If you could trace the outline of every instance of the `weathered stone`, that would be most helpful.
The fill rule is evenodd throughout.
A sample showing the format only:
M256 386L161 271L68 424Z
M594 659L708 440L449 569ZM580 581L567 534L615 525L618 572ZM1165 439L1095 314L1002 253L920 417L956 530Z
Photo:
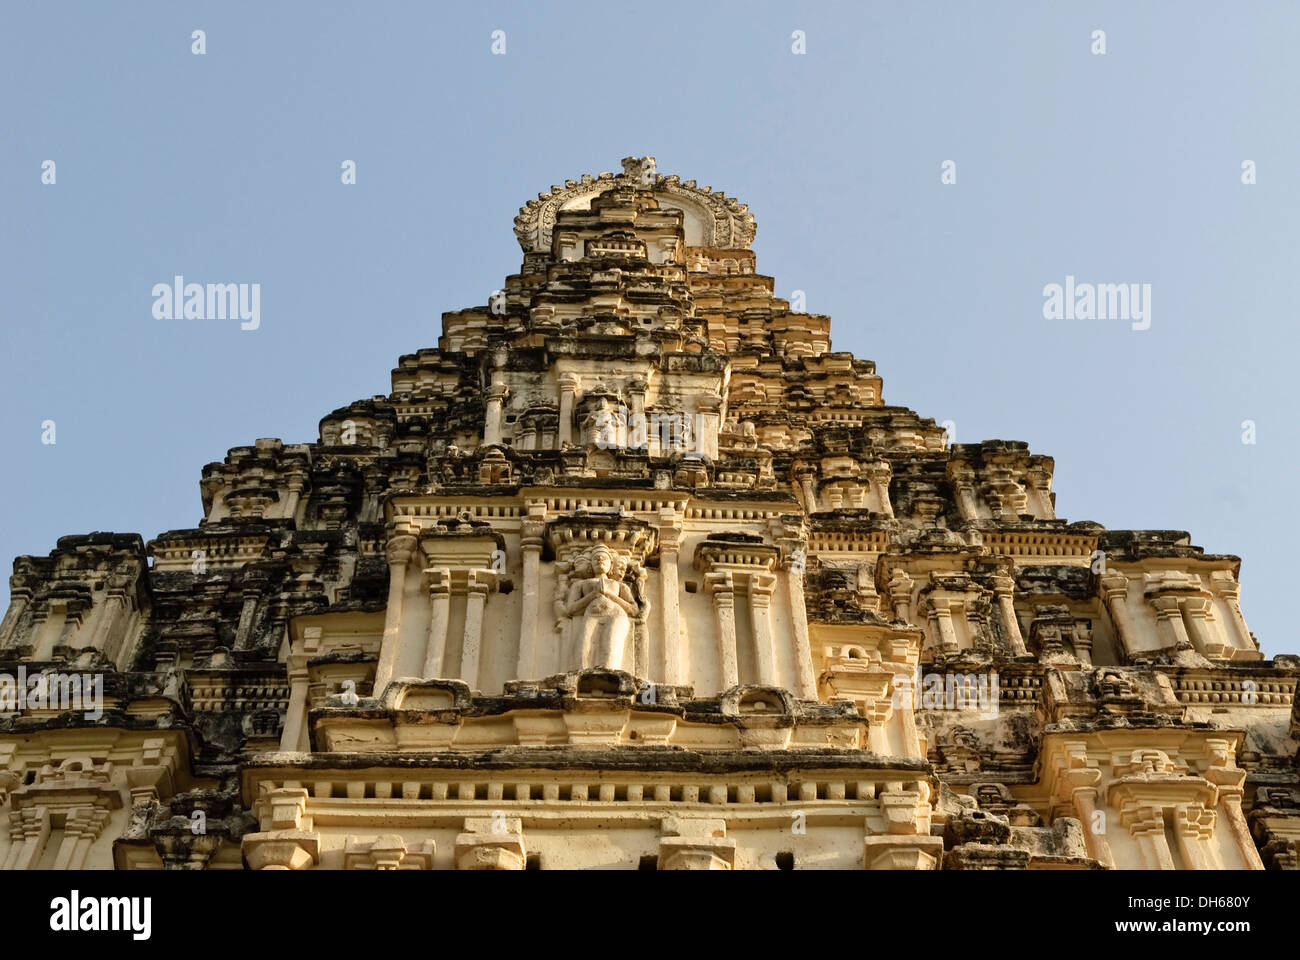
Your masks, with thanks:
M796 312L755 269L755 218L733 198L656 171L651 158L627 158L620 173L573 179L527 203L514 223L525 261L487 304L444 314L438 345L399 358L388 392L329 412L312 443L259 439L201 470L202 522L155 537L102 533L61 538L48 557L18 557L0 633L0 699L22 679L22 699L0 704L0 797L11 826L0 847L3 868L236 869L1049 869L1298 868L1300 847L1298 657L1264 658L1240 611L1237 557L1205 554L1181 531L1116 531L1056 517L1052 459L1009 440L950 445L936 421L885 403L874 363L831 350L828 316Z

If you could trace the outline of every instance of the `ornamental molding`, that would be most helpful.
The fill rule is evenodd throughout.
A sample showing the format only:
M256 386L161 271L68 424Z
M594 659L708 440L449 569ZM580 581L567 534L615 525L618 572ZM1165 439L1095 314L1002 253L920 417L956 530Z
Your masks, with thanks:
M711 247L723 249L749 249L755 237L756 224L748 206L708 186L698 186L695 180L682 181L679 176L654 173L654 157L630 158L622 160L624 172L618 175L605 171L595 176L583 175L579 180L566 180L563 186L556 185L522 207L515 221L515 232L524 253L550 253L556 217L561 210L589 210L592 199L617 186L648 185L648 177L653 177L653 192L666 200L670 206L679 206L694 213L705 223L712 223Z

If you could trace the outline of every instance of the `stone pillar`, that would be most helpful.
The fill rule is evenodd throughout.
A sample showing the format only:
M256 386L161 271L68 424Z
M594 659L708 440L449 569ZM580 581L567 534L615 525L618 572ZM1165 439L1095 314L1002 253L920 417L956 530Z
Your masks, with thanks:
M13 580L17 578L11 578L11 584L10 603L4 619L0 624L0 647L8 644L11 640L17 624L31 598L31 593L28 588L13 586Z
M1214 835L1217 816L1214 810L1198 803L1178 805L1175 812L1175 831L1186 865L1193 870L1222 870L1222 865L1210 842Z
M734 583L731 573L719 572L707 574L705 580L712 597L718 630L719 674L720 690L726 690L739 684L737 660L737 646L734 601Z
M817 700L817 689L813 663L804 589L804 579L806 564L806 541L796 541L795 548L783 557L781 567L785 570L790 604L790 619L793 636L796 673L795 682L795 692L800 699Z
M558 445L562 447L564 443L573 443L573 425L575 396L578 384L578 378L572 374L564 374L559 377L560 398L559 405Z
M101 652L110 660L116 663L121 653L124 640L121 624L128 607L127 593L132 583L131 578L121 575L109 576L103 607L96 619L90 645Z
M1149 599L1156 612L1158 629L1163 642L1161 647L1172 649L1188 649L1192 647L1183 622L1179 597L1175 595L1165 594L1157 594Z
M752 574L749 579L748 590L759 684L770 686L778 686L776 655L771 617L771 601L776 582L775 576L768 574Z
M911 623L911 597L914 581L907 573L900 569L896 569L887 584L887 588L895 613L896 619Z
M1077 621L1073 633L1073 643L1076 656L1082 666L1090 669L1093 665L1091 658L1093 643L1090 623L1086 621Z
M265 812L259 815L263 826L271 828L263 832L244 834L241 843L243 855L250 868L256 870L285 870L306 869L319 862L320 838L313 828L313 818L306 814L308 795L306 789L285 787L271 790L265 801Z
M1003 625L1010 643L1013 658L1027 657L1027 652L1014 607L1014 598L1015 582L1012 576L999 576L992 577L992 583Z
M1248 629L1239 604L1240 586L1235 580L1228 577L1212 576L1211 580L1217 589L1217 593L1227 608L1234 635L1233 640L1234 646L1241 650L1253 652L1258 651L1258 646Z
M424 571L430 598L431 615L426 645L423 673L424 679L441 679L445 677L445 655L450 608L451 581L449 568L430 568Z
M246 581L241 593L242 599L241 613L237 628L235 647L239 649L245 649L252 644L252 629L258 601L261 595L264 584L261 578L251 578Z
M952 601L946 598L933 598L929 599L932 621L935 627L935 638L942 653L947 654L954 654L958 652L960 647L953 623L951 608Z
M894 514L891 501L889 487L892 471L888 462L883 460L870 463L866 468L866 477L880 507L880 511L884 516L892 518Z
M657 870L733 870L734 866L737 841L726 837L726 821L722 819L667 817L661 823L661 835Z
M403 601L408 567L418 545L418 537L412 531L414 527L403 525L390 530L386 551L386 556L390 571L390 581L383 639L375 676L374 695L380 698L392 678L398 661Z
M570 583L571 565L570 561L557 561L554 565L556 577L552 606L555 622L554 630L558 636L555 643L558 653L558 671L563 672L579 669L581 665L579 655L573 651L576 642L571 636L572 631L570 628L572 619L564 612Z
M76 870L82 868L91 846L101 833L109 815L109 810L98 805L79 808L69 813L65 822L64 837L56 857L53 870Z
M805 508L809 514L818 512L820 508L815 489L816 469L811 467L800 467L797 471L797 479L804 496Z
M694 413L687 421L687 428L690 432L687 451L714 459L718 457L718 431L720 420L720 412L721 398L716 396L702 396L698 398Z
M648 383L644 380L635 380L628 385L627 445L633 452L649 453L649 429L645 412L645 401L648 390Z
M918 672L915 676L905 676L901 682L897 680L900 690L905 683L905 693L900 697L901 703L897 712L900 720L904 749L907 755L925 758L926 752L922 745L920 734L916 722L916 712L920 707L921 691Z
M1208 620L1212 604L1208 597L1198 596L1190 596L1182 599L1182 607L1187 616L1191 639L1197 650L1207 658L1221 659L1231 657L1231 650L1228 644L1218 637Z
M1092 856L1107 869L1114 869L1115 865L1113 854L1104 831L1094 831L1094 816L1098 808L1099 795L1095 784L1100 778L1100 771L1093 769L1085 771L1092 775L1093 786L1076 786L1071 793L1074 810L1082 824L1086 842Z
M285 504L283 514L284 518L292 521L296 520L297 508L300 500L301 494L305 488L306 482L305 476L296 473L290 475L287 480L288 494Z
M680 631L680 591L678 573L679 555L682 536L682 519L675 507L662 507L659 512L660 578L662 602L662 657L659 673L664 683L677 685L686 675L687 665L683 663L683 648Z
M1039 468L1031 468L1026 474L1028 485L1038 506L1040 517L1044 519L1055 519L1055 514L1050 487L1051 477L1046 470Z
M1148 806L1130 806L1122 812L1122 822L1134 837L1146 869L1171 870L1175 869L1172 853L1166 839L1163 812L1160 808Z
M309 739L306 724L309 683L308 657L305 653L293 652L287 658L287 671L290 684L290 696L283 727L280 748L284 752L295 752L308 750Z
M33 633L34 639L32 660L50 660L67 621L67 608L65 602L58 600L50 600L43 611L38 612L34 625Z
M456 836L454 852L455 865L457 870L525 870L527 860L522 829L522 819L518 817L496 817L492 819L469 817L464 821L464 831Z
M484 432L484 445L501 445L503 433L502 426L502 416L504 402L509 392L504 383L494 383L489 389L487 395ZM498 374L494 373L494 380Z
M969 465L955 461L949 468L949 476L954 488L956 501L962 520L975 520L979 518L975 489L975 473Z
M478 689L478 677L481 654L483 617L487 596L495 579L490 570L474 570L469 572L461 664L462 679L474 690Z
M1226 741L1207 741L1206 746L1213 759L1212 765L1204 771L1204 778L1216 786L1218 805L1246 869L1261 870L1265 868L1253 839L1242 809L1242 803L1246 771L1231 765L1234 759L1232 745Z
M279 837L272 834L246 834L242 842L243 854L251 870L295 870L306 869L314 865L319 859L319 839L313 834L302 834L292 831L283 831Z
M1109 613L1118 638L1125 652L1132 654L1138 651L1138 636L1132 624L1127 605L1128 588L1129 582L1127 577L1121 573L1102 576L1099 580L1099 586L1103 601Z
M4 870L31 870L37 862L50 833L49 819L36 808L28 807L10 812L10 828L9 833L11 844L4 865Z
M545 525L544 519L545 505L529 505L529 514L521 523L522 586L520 636L516 673L518 679L534 679L537 675L536 651L539 631L540 576L540 563Z

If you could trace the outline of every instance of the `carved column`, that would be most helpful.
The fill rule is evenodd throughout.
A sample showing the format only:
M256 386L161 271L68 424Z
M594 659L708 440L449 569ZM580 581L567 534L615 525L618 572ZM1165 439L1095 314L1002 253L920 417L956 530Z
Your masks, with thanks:
M818 698L813 664L804 587L804 573L806 565L806 541L796 541L795 549L784 555L780 565L786 572L790 606L791 629L793 633L796 675L796 693L801 699L814 700Z
M529 506L529 515L521 522L522 589L520 638L516 673L518 679L530 679L537 675L536 651L539 627L540 577L540 563L545 525L543 517L545 506Z
M575 396L578 384L578 378L572 374L565 374L559 377L560 398L558 443L562 446L566 442L573 443L573 425Z
M907 622L911 622L911 597L914 581L907 573L897 568L886 586L895 611L895 618Z
M1129 580L1124 574L1103 575L1099 580L1099 585L1104 604L1108 610L1118 638L1123 649L1130 655L1139 649L1137 643L1138 637L1128 612L1127 601Z
M320 836L314 829L313 818L306 813L308 794L304 788L274 788L259 804L263 811L258 816L265 831L243 835L241 844L243 855L250 868L256 870L286 870L307 869L320 861Z
M1127 827L1134 838L1147 869L1171 870L1175 869L1172 853L1167 843L1162 809L1150 806L1126 806L1121 815L1123 824Z
M9 815L10 827L9 833L11 844L4 866L4 870L26 870L34 867L50 834L49 819L38 808L29 807L12 810Z
M919 669L914 675L896 674L890 691L892 708L893 698L897 696L899 705L896 711L901 725L903 747L905 755L925 757L926 753L916 721L916 712L920 707L921 691Z
M1055 519L1055 514L1050 487L1051 477L1047 471L1041 468L1031 468L1026 475L1029 488L1039 506L1040 515L1042 519Z
M380 697L393 676L398 658L403 602L408 566L415 553L418 543L417 535L405 531L413 528L404 526L391 530L385 553L390 570L390 581L383 640L374 683L374 695Z
M247 577L241 593L242 599L242 604L240 617L237 628L235 647L239 649L245 649L252 645L252 629L258 601L265 586L265 580L262 576Z
M128 591L133 582L131 577L118 574L109 576L103 607L96 621L90 645L99 650L110 660L116 663L124 640L123 630L119 627L128 607Z
M449 568L430 568L424 571L430 599L430 621L427 638L423 672L423 677L427 679L440 679L445 677L445 655L450 609L451 581Z
M880 507L880 511L884 516L893 518L894 514L890 497L889 486L892 471L888 461L873 461L867 465L865 473L876 500Z
M719 674L720 690L726 690L739 684L737 658L737 645L734 602L734 583L732 573L707 573L705 580L712 597L718 630Z
M525 870L527 859L522 830L522 821L520 817L495 818L491 819L470 817L465 820L463 833L457 834L454 851L455 864L457 870Z
M1099 786L1102 776L1101 770L1095 766L1089 766L1086 743L1077 742L1065 745L1065 762L1069 766L1061 772L1062 781L1069 791L1069 798L1075 814L1081 822L1089 852L1107 869L1114 869L1115 861L1106 833L1106 816L1103 811L1099 823L1097 816L1100 798Z
M301 652L292 652L287 658L287 671L290 684L290 696L283 727L280 747L281 751L290 752L307 751L309 741L306 728L307 705L309 690L308 656Z
M1208 658L1219 659L1229 657L1231 653L1229 645L1223 642L1216 634L1208 620L1212 605L1209 598L1201 596L1190 596L1183 599L1182 604L1183 610L1186 614L1192 641L1198 651Z
M565 612L565 605L570 583L571 562L558 560L555 564L556 582L552 605L555 618L555 632L559 635L556 642L559 664L558 669L562 672L572 669L578 669L581 665L580 661L574 653L570 627L572 620Z
M1182 617L1179 598L1175 595L1157 594L1149 599L1156 612L1158 629L1163 640L1162 647L1176 650L1191 648L1191 643L1186 631Z
M734 866L737 841L726 837L726 819L680 818L675 817L662 820L657 870L732 870Z
M1094 858L1108 869L1115 869L1114 858L1108 840L1103 831L1094 830L1095 822L1094 818L1098 808L1099 793L1095 786L1082 786L1074 788L1072 795L1074 809L1082 824L1087 845ZM1099 780L1101 772L1093 771Z
M484 433L484 445L498 445L502 443L502 415L504 402L509 393L508 389L504 383L495 383L488 389L486 405ZM494 379L498 376L494 372Z
M661 553L659 569L662 601L662 659L659 673L665 683L676 684L686 675L680 632L680 591L678 574L679 556L682 534L682 519L674 507L660 508L658 529Z
M1176 808L1174 821L1176 834L1185 862L1190 869L1201 870L1219 870L1223 867L1216 852L1210 844L1214 834L1217 817L1215 811L1200 804L1182 804Z
M1075 625L1073 635L1073 643L1076 656L1082 666L1092 668L1092 652L1093 644L1091 626L1088 621L1078 621Z
M1229 741L1207 741L1206 745L1213 759L1212 764L1204 773L1205 778L1217 788L1218 809L1222 811L1235 845L1247 870L1261 870L1265 868L1253 839L1241 806L1247 772L1234 766L1234 751Z
M462 679L473 689L478 689L478 677L481 654L483 619L487 596L495 579L491 571L481 570L474 570L469 573L467 585L467 595L461 670Z
M58 870L74 870L82 868L90 847L101 832L109 816L109 809L98 805L79 808L68 813L65 824L63 841L57 853L53 869Z
M4 619L0 624L0 647L8 644L25 609L31 598L31 591L27 588L13 585L16 578L11 578L10 597L10 603Z
M1258 647L1247 626L1239 604L1240 585L1229 576L1221 576L1211 575L1211 581L1228 610L1234 636L1234 646L1245 651L1257 651Z
M38 612L34 624L33 634L35 638L32 660L50 660L67 621L67 603L60 600L49 600L43 610Z
M770 574L752 574L749 579L748 591L759 684L770 686L778 686L776 655L771 616L771 601L777 578Z
M1026 656L1027 652L1014 607L1015 580L1010 576L996 576L991 579L1003 625L1012 649L1012 657L1017 658Z
M931 597L928 602L931 610L931 616L935 629L935 637L942 654L956 654L960 648L952 617L952 601L946 598L937 598Z
M306 476L298 471L290 474L287 480L288 495L285 504L283 514L284 518L292 521L296 520L297 507L306 484Z
M959 512L963 520L978 520L978 510L975 492L975 475L973 470L969 465L958 462L952 462L949 467L949 477L954 489Z
M805 508L809 514L820 511L819 503L815 491L816 467L803 466L796 469L796 478L804 495Z

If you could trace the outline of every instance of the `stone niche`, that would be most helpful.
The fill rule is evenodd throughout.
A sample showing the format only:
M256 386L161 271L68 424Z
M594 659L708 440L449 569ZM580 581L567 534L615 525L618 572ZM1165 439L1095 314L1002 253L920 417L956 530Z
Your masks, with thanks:
M557 572L553 606L564 671L595 667L630 671L640 678L649 675L647 620L651 606L645 563L657 548L657 530L651 524L620 514L578 511L575 515L551 521L546 528L545 541L553 553Z

